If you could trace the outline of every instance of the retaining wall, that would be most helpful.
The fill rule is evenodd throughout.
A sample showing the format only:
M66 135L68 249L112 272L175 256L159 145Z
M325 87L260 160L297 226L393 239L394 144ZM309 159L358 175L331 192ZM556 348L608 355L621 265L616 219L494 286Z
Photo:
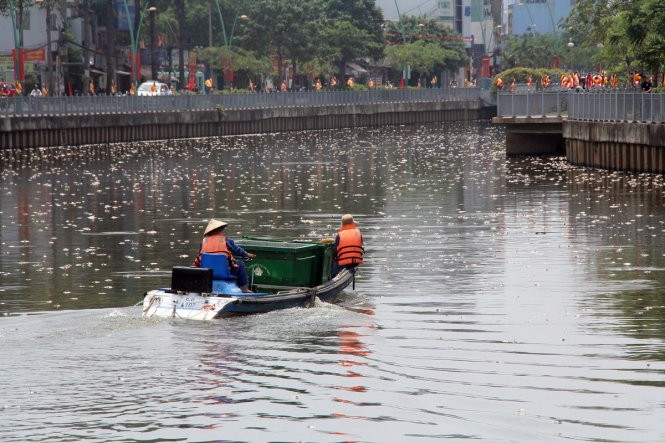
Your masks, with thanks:
M572 164L614 170L640 172L665 173L665 123L607 122L563 121L563 136L565 140L567 160Z
M7 117L0 119L0 148L7 149L61 146L183 138L324 129L460 121L490 118L495 112L495 108L485 107L480 100L460 101L434 101L428 102L311 106L257 109L192 111L180 112L112 113L99 115L39 116Z

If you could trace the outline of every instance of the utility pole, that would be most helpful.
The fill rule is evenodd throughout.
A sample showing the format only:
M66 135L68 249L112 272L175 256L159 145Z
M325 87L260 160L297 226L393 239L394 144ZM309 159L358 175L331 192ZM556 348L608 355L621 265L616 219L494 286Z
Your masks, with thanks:
M178 75L179 81L178 85L180 89L185 89L185 65L186 63L184 55L184 51L183 42L185 39L185 34L184 30L186 26L184 22L184 0L176 0L175 2L176 12L177 16L182 18L178 25L178 56L179 70Z
M52 7L51 2L48 0L46 2L46 24L47 44L45 53L46 55L46 84L48 91L49 95L55 95L54 92L53 64L52 49L52 43L51 32L53 24L52 23Z
M209 0L208 5L208 13L209 19L208 23L209 29L209 48L212 48L213 44L212 31L212 1L214 0ZM211 52L210 57L210 67L209 65L210 73L210 79L214 79L213 70L213 60L212 51L209 52ZM214 87L214 80L211 80L213 81L213 89Z
M150 44L149 46L150 50L150 54L151 74L152 80L157 80L158 75L157 72L157 67L155 53L155 8L152 7L148 9L150 22L149 21L150 27L149 33L150 35Z

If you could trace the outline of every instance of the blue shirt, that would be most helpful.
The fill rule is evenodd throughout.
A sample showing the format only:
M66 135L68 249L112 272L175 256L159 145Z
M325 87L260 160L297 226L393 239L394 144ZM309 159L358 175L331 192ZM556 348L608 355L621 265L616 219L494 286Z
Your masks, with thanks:
M228 237L226 237L226 243L227 247L232 254L236 256L247 257L248 255L247 251L246 251L242 248L234 243L235 242Z

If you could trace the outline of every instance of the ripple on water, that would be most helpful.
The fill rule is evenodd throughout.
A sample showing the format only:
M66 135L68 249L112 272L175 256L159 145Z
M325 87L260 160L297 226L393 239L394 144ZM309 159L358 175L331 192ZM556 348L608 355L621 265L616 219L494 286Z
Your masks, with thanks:
M0 339L4 376L0 381L0 415L13 426L0 428L0 441L217 441L435 441L443 438L509 442L577 440L649 442L665 440L662 427L665 357L663 350L663 238L665 181L660 176L587 170L566 164L563 158L506 158L503 129L476 123L207 138L3 154L0 172L2 243L0 276L0 311L28 314L2 317ZM206 322L141 318L141 307L129 307L147 290L168 283L168 268L190 264L209 217L232 220L227 234L300 239L331 237L347 211L360 221L368 251L355 285L337 305L317 303L314 307Z

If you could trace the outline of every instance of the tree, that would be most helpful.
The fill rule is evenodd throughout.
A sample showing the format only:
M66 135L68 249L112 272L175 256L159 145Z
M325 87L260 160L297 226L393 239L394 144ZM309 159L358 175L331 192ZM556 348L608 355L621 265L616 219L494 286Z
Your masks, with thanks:
M213 70L221 71L224 67L222 64L225 59L233 66L235 71L243 72L249 77L263 77L269 75L272 68L272 64L269 58L241 48L232 48L229 55L224 47L218 46L216 47L204 48L200 50L198 55L204 60L212 60Z
M660 0L615 0L609 8L605 0L578 0L575 5L567 22L572 38L583 46L595 46L602 44L602 57L605 62L615 64L617 69L623 68L617 62L624 64L623 69L631 69L634 62L642 69L649 69L656 75L665 62L665 4Z
M322 33L322 47L321 55L331 58L331 61L337 65L339 76L343 77L346 63L361 57L377 60L383 57L384 39L382 26L384 21L382 12L376 5L374 0L323 0L323 9L326 19Z
M461 66L467 59L466 53L462 36L444 26L438 21L422 16L412 16L402 15L398 24L391 22L386 26L385 37L389 44L386 50L386 55L394 65L402 69L409 64L415 72L428 75L438 71L453 70Z
M413 43L407 43L399 45L392 45L386 49L386 54L393 64L393 66L402 69L407 65L410 65L414 71L430 75L438 67L446 67L446 60L453 60L457 58L455 53L434 43L426 42L423 40L419 40Z
M565 58L562 50L564 46L565 37L561 36L556 37L552 34L521 34L523 35L512 36L507 39L504 54L504 68L523 67L534 68L538 68L551 66L553 58Z

